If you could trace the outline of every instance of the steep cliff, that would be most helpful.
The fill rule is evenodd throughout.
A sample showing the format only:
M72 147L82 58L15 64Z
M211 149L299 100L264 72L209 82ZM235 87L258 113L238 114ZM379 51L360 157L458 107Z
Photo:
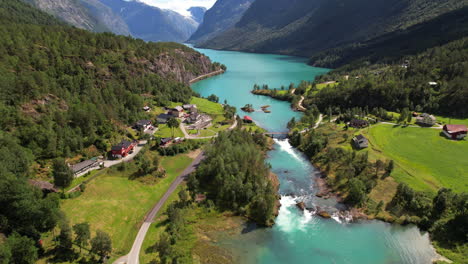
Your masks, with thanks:
M251 4L254 0L218 0L213 7L206 12L204 17L203 22L198 28L196 32L191 36L188 42L192 43L199 44L218 35L231 28L240 20L245 11L249 8Z
M132 36L148 41L168 41L183 42L187 40L197 28L198 24L196 21L191 18L185 17L176 12L169 10L164 10L156 7L150 6L138 1L112 0L99 0L104 4L109 7L126 22L130 30Z

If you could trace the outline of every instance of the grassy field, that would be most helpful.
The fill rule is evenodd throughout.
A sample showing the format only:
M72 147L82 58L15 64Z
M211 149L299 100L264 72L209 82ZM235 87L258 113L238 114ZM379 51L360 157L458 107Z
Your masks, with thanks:
M221 104L209 101L209 100L203 98L193 97L192 98L189 104L196 104L199 111L210 115L223 115L224 111L224 110Z
M438 123L445 124L463 124L468 126L468 119L460 119L444 117L440 116L436 116L436 120Z
M86 191L80 197L73 199L63 200L61 206L70 221L72 225L81 222L89 222L93 231L97 229L101 229L109 233L112 239L113 247L112 259L128 253L144 216L155 203L160 199L171 183L190 163L193 160L186 155L180 155L172 157L164 157L161 162L167 173L166 177L160 180L154 185L147 185L135 180L129 180L128 177L137 170L130 163L126 171L121 172L114 168L108 170L105 174L101 175L87 185Z
M159 137L171 137L172 135L172 130L165 124L161 124L158 126L158 130L154 133L154 136ZM174 137L184 137L184 135L180 128L178 127L174 129Z
M468 149L468 141L455 141L449 140L440 135L441 130L426 128L417 128L386 125L381 124L371 127L368 132L373 154L376 156L384 156L389 159L393 159L397 166L391 176L399 182L404 182L416 190L434 192L441 187L447 187L459 192L468 190L468 183L466 179L468 168L468 161L467 157Z
M191 255L193 263L227 264L234 263L232 253L225 249L216 245L216 241L229 234L237 234L240 232L245 220L241 217L233 216L229 213L221 213L214 209L209 210L204 207L200 207L195 204L190 207L185 209L183 216L188 225L178 242L176 247L178 252L184 252ZM158 254L154 249L161 233L165 231L167 227L167 216L163 213L159 213L155 221L150 227L142 247L140 254L140 263L158 263ZM170 202L177 201L178 199L177 191L173 193L161 212L164 212ZM179 186L178 190L184 188L184 186Z

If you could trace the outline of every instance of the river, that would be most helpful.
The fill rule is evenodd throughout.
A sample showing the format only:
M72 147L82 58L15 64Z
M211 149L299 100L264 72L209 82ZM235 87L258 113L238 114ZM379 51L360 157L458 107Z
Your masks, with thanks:
M315 178L318 172L304 155L290 146L286 140L275 140L275 149L269 152L268 161L272 167L272 171L278 175L280 181L281 207L276 223L273 228L254 228L247 226L242 233L221 242L224 247L231 249L239 263L263 263L267 264L286 263L313 263L317 264L338 263L361 263L377 264L384 263L430 263L436 255L430 243L428 233L422 233L414 226L391 225L380 221L361 221L350 223L341 218L324 219L315 215L313 209L302 212L294 205L299 201L304 201L308 207L318 206L330 209L341 207L334 199L326 200L316 198ZM312 80L316 76L329 70L307 66L305 59L287 56L198 49L213 60L225 64L228 69L226 73L193 84L192 88L203 96L215 94L219 97L221 102L225 101L239 108L250 102L256 110L265 105L271 105L271 113L256 112L249 114L257 124L271 132L280 132L287 131L286 124L293 117L300 118L300 113L292 111L288 103L261 96L257 96L250 93L254 84L268 84L271 88L283 85L287 88L290 83L298 83L302 80Z

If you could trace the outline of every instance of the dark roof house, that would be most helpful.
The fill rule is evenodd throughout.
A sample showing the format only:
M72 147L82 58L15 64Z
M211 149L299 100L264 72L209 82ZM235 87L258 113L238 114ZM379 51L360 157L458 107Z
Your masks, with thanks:
M356 136L353 139L354 146L359 149L367 148L368 146L368 139L361 134Z
M136 142L131 142L126 140L122 140L119 144L113 146L111 150L112 155L115 157L124 157L130 152L131 152L136 145Z
M349 126L356 128L363 128L369 126L369 122L365 120L357 119L353 119L349 122Z
M151 121L149 120L140 120L137 122L136 123L134 127L138 130L144 131L145 130L150 126L151 126Z
M58 192L58 189L55 188L54 184L50 183L51 182L36 180L30 179L29 182L31 185L36 187L40 189L45 193L56 192Z
M72 165L71 168L75 175L79 174L91 168L98 166L99 162L96 160L86 160L79 163Z
M192 112L188 118L187 117L187 122L193 124L198 122L202 119L202 115L196 112Z

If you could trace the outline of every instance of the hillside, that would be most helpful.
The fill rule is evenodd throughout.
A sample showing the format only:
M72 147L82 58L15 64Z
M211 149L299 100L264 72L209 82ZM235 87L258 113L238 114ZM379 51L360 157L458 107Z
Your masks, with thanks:
M292 1L280 0L259 0L254 2L234 28L216 36L209 41L204 42L202 46L208 48L291 54L305 56L311 56L325 50L351 45L374 39L393 32L401 31L467 5L467 0L460 1L456 0L443 1L433 0L419 0L415 1L403 0L358 0L354 1L346 0L333 0L329 1L321 0L296 0Z
M138 1L112 0L99 0L104 4L108 6L126 22L133 37L140 38L147 41L166 41L183 42L187 40L198 27L198 23L194 20L183 16L176 12L169 10L165 10L155 7L147 5Z
M73 0L23 0L32 4L38 8L76 27L96 32L100 32L109 31L117 34L130 35L126 24L120 17L115 15L112 10L101 3L97 0L81 0L77 1Z
M79 153L92 146L101 151L106 151L109 145L119 140L122 127L141 118L144 98L142 94L155 96L156 103L163 105L170 101L187 102L191 99L192 92L188 85L189 80L216 69L207 57L185 46L174 43L148 43L130 38L106 33L97 34L63 25L44 13L34 11L25 4L11 0L0 3L0 13L9 15L1 16L0 65L0 112L5 117L0 123L1 130L14 136L21 145L30 149L36 159L40 159L70 156ZM58 26L39 26L35 22Z
M233 27L241 18L244 13L249 7L254 0L218 0L213 7L206 12L204 17L203 22L190 38L188 42L198 44L202 43L223 32Z
M191 7L186 11L189 11L192 16L192 17L197 23L201 24L203 21L203 20L205 13L208 10L204 7Z

